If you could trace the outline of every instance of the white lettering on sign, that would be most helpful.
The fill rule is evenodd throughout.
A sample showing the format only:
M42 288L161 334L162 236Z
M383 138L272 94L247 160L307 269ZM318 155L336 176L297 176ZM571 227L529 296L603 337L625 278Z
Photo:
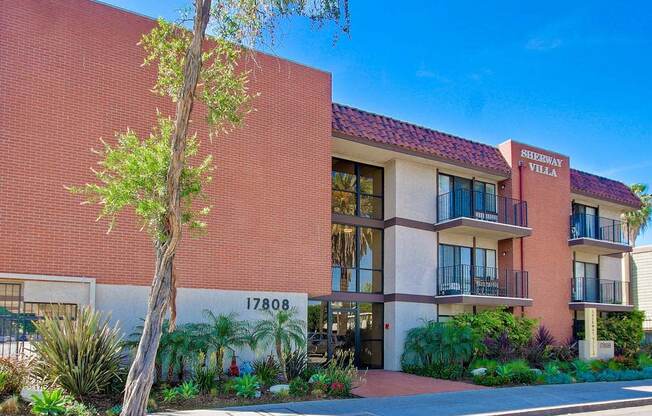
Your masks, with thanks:
M554 177L558 177L557 168L562 168L563 160L552 156L543 154L527 149L521 149L521 157L541 163L528 162L529 169L536 173Z

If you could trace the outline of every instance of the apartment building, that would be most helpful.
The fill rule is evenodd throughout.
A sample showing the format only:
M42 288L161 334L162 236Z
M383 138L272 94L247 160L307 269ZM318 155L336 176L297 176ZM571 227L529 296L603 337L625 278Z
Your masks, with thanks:
M406 332L424 319L445 320L456 314L500 306L539 319L561 340L571 336L588 306L605 312L632 310L628 271L621 255L632 250L621 214L638 207L641 202L620 182L571 169L570 157L509 139L496 147L332 102L330 73L260 53L252 70L250 89L261 94L253 101L257 111L248 116L243 127L212 142L203 140L203 151L214 153L217 168L208 192L213 208L205 238L185 238L178 256L178 316L181 323L202 320L202 311L237 312L242 319L257 320L261 309L297 309L306 320L311 358L319 361L341 349L353 350L360 367L398 370ZM138 231L133 217L126 214L112 233L106 235L106 224L96 222L96 207L81 206L63 187L94 180L89 168L97 162L90 149L128 126L144 136L155 122L155 108L171 114L173 106L150 92L156 71L140 67L144 54L136 42L155 24L151 19L88 0L32 0L8 5L0 16L0 81L5 96L0 115L0 230L0 306L13 313L72 315L84 304L109 312L128 334L143 316L153 270L153 251L146 235ZM197 106L194 125L200 138L207 138L207 127L200 122L204 108Z

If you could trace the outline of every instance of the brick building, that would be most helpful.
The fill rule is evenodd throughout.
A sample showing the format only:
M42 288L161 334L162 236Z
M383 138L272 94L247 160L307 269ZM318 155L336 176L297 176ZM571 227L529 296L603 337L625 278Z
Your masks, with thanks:
M539 318L560 340L569 337L587 305L603 310L630 310L629 278L621 254L632 250L620 215L639 206L639 201L623 183L571 169L570 157L511 140L494 147L331 102L331 74L261 53L252 68L251 90L260 93L243 127L210 143L199 105L194 112L195 125L205 150L214 154L216 169L208 192L213 209L209 217L207 236L197 239L185 238L178 256L180 322L200 321L203 309L238 313L242 319L257 319L260 308L296 307L304 318L312 307L308 328L311 354L317 359L339 348L354 349L360 366L398 369L405 332L424 318L444 320L458 313L505 305L517 313ZM145 314L145 302L153 272L153 250L146 234L137 231L134 217L125 214L114 231L106 235L106 223L96 222L97 207L81 206L63 187L94 180L89 168L98 161L90 149L129 127L145 136L155 121L156 108L172 114L171 103L149 92L155 78L154 68L141 68L144 55L137 42L155 23L151 19L88 0L4 2L0 19L0 207L0 305L13 312L71 314L84 304L112 313L128 334Z

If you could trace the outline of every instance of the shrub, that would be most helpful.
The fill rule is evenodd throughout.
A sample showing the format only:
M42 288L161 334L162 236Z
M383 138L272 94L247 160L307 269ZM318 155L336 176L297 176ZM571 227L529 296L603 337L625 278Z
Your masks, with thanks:
M601 371L607 368L608 366L608 362L604 360L599 359L595 359L588 362L589 365L592 371L597 372Z
M540 325L535 335L529 343L525 351L525 357L532 366L539 368L543 368L543 365L550 359L551 353L551 349L554 345L556 341L550 332L545 326Z
M536 375L531 369L528 364L525 360L519 359L520 360L515 360L505 364L505 366L511 374L509 377L510 382L514 384L529 384L535 381Z
M573 369L573 371L576 375L588 372L591 370L589 363L583 360L577 359L576 359L571 362L571 365Z
M652 367L652 359L649 354L644 353L640 353L637 357L637 363L639 368L642 369L649 367Z
M323 370L323 374L326 376L327 384L332 383L340 383L343 387L343 391L342 395L348 395L353 387L353 383L357 381L358 376L358 372L354 362L354 357L353 352L349 351L346 352L338 351L334 357L329 361L327 366ZM323 391L329 391L327 389Z
M70 400L66 397L61 389L55 389L53 390L43 390L40 395L36 394L32 396L32 413L38 416L57 416L64 415L66 411L66 407Z
M309 382L312 386L313 390L316 390L322 392L326 392L327 388L331 381L328 376L324 373L317 373L312 375Z
M65 415L68 416L97 416L98 414L97 410L91 406L88 406L83 403L77 401L73 401L66 406L66 410Z
M0 373L4 374L2 383L0 381L0 396L16 394L19 394L26 383L29 375L29 371L30 361L21 361L14 359L4 357L0 357Z
M162 398L165 403L171 403L175 401L179 398L179 391L175 388L167 388L163 390L162 391Z
M261 385L259 378L255 375L244 375L234 379L233 386L237 396L247 398L254 398L259 392Z
M479 368L486 368L488 372L492 372L495 371L496 367L498 366L498 362L495 360L483 358L477 358L470 364L469 369L469 370L473 370Z
M605 340L613 340L616 352L616 354L623 355L633 355L637 353L644 338L644 334L642 326L645 315L642 311L635 310L627 313L617 312L613 312L608 314L606 318L601 318L597 320L597 331L598 339Z
M483 311L476 314L470 313L465 313L454 316L453 321L459 326L466 327L470 327L478 339L496 339L506 332L508 339L516 346L521 347L526 346L532 337L532 332L537 320L523 317L518 317L506 310L506 308L495 308L497 309Z
M573 382L573 378L568 374L560 372L559 373L552 375L554 374L546 375L544 377L546 385L547 384L569 384Z
M516 359L520 354L518 347L511 341L506 331L504 332L497 338L485 338L483 342L485 357L495 359L503 363Z
M473 379L474 383L490 387L499 386L504 385L509 383L509 380L505 378L494 373L495 374L487 374L483 376L475 376Z
M298 397L302 397L308 394L310 389L308 382L301 378L298 377L291 380L289 384L289 392L291 396Z
M256 360L252 362L253 371L263 385L268 386L275 384L278 380L281 374L282 370L279 364L275 361L274 357L270 355L265 359Z
M287 352L285 359L287 376L289 380L291 380L301 376L305 372L307 367L308 359L306 351L302 349L296 349L288 353Z
M17 415L20 411L20 407L19 400L18 396L14 395L6 399L0 403L0 415Z
M116 405L106 411L106 416L118 416L121 414L122 410L122 405Z
M49 385L58 385L74 396L78 397L107 392L121 377L122 346L118 328L110 326L107 319L102 319L100 313L84 307L73 321L69 316L62 319L47 317L43 320L34 324L41 338L34 346L37 359L35 374Z
M176 388L178 394L182 399L187 400L191 399L195 397L199 394L199 388L196 383L190 381L186 381Z
M470 326L458 325L452 322L441 323L432 321L428 321L421 326L413 328L408 331L406 338L404 352L401 358L402 365L406 367L415 366L427 368L433 365L446 364L456 364L461 367L472 358L476 343L476 339Z
M200 391L205 393L209 392L213 389L217 388L217 381L222 371L215 366L207 366L203 367L196 367L193 378L194 383L195 383Z

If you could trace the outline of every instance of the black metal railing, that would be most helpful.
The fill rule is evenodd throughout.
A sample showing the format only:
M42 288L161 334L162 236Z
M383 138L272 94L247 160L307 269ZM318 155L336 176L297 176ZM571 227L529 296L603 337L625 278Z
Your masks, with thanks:
M570 222L570 239L583 238L589 238L623 244L629 244L629 235L627 223L619 220L601 217L589 214L576 213L571 215Z
M36 339L37 336L34 324L36 320L40 319L32 315L12 314L0 314L0 357L22 358L27 357L33 353L32 344Z
M480 191L473 191L465 189L459 189L444 194L438 195L437 202L437 208L438 222L464 217L478 219L512 225L527 227L528 222L527 213L527 203L523 201Z
M465 265L456 265L438 268L437 285L437 296L462 295L469 295L503 297L522 298L528 298L528 273L525 271L520 271L488 267Z
M623 293L629 293L629 282L604 279L579 277L571 278L571 297L573 302L586 302L612 304L623 304Z

